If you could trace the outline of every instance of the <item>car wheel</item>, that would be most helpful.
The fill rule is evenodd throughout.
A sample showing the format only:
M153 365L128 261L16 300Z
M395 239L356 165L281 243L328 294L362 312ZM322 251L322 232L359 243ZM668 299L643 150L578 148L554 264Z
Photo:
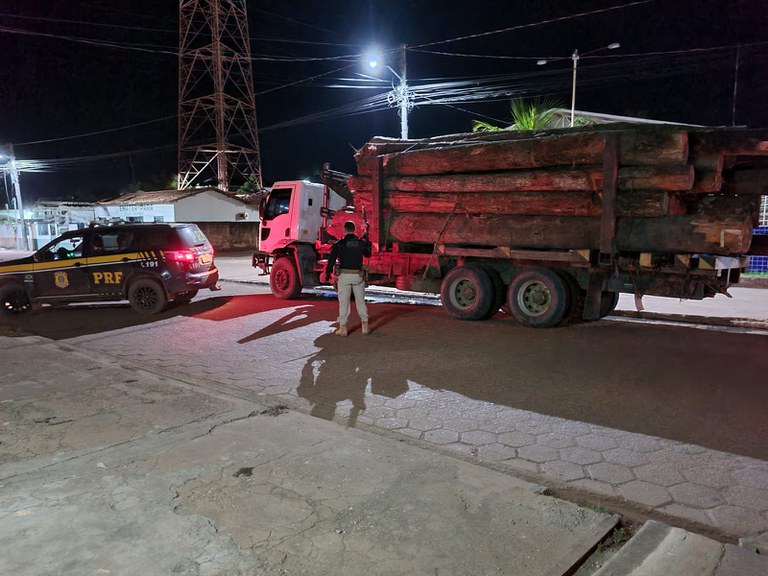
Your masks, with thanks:
M450 270L441 283L441 303L451 316L464 320L480 320L487 319L490 311L495 301L495 297L492 280L483 268L471 266L459 266Z
M299 281L298 274L296 267L291 256L285 256L277 259L271 267L270 278L270 288L275 297L282 299L296 299L301 293L302 287Z
M135 311L141 314L148 315L159 313L167 304L167 297L164 288L158 281L147 278L141 278L132 283L128 292L128 299L131 306Z
M3 314L19 314L29 311L32 307L26 289L23 285L16 283L11 283L0 287L0 306Z
M570 307L570 291L565 279L556 272L545 268L532 268L523 271L513 278L508 291L508 304L512 315L524 326L536 328L546 328L555 326L562 322Z
M174 303L179 304L186 304L190 303L193 298L198 294L198 290L190 290L192 291L181 292L176 294L173 299Z

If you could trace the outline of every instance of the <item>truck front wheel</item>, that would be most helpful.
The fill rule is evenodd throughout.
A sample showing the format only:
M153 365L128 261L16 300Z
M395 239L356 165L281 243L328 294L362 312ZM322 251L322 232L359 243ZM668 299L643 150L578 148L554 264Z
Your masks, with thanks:
M298 273L292 257L288 256L279 258L272 264L270 275L270 288L275 297L279 299L297 299L301 292L302 287L299 281Z
M470 266L461 266L451 269L443 280L441 286L441 300L443 306L451 316L464 320L480 320L487 319L495 300L493 284L488 274L481 268Z
M511 313L523 326L537 328L546 328L555 326L562 322L570 307L570 296L569 287L564 278L552 270L541 268L534 268L523 271L513 278L508 290L508 305Z

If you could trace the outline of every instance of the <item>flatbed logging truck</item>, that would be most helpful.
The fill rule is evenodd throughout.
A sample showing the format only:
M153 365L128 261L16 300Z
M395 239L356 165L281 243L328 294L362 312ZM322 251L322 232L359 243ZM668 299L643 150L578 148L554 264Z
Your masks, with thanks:
M324 168L321 184L300 181L276 182L262 200L259 250L253 254L253 265L270 274L270 286L276 298L296 299L303 289L319 285L332 244L344 235L343 222L353 220L359 233L366 229L374 249L366 264L368 283L417 292L439 293L443 307L455 318L470 320L490 319L504 304L520 323L529 327L553 327L577 318L592 320L607 316L616 306L620 292L698 300L726 292L748 265L748 254L767 254L768 247L752 234L758 218L761 195L768 194L768 130L619 125L545 131L457 134L418 140L374 138L356 153L357 175L349 176Z

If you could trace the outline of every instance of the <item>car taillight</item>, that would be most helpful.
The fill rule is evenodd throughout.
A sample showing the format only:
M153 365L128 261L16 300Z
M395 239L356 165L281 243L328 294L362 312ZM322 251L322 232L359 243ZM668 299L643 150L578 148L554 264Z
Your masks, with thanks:
M196 256L196 254L190 251L186 250L180 251L166 251L165 254L168 259L174 261L184 263L194 263Z

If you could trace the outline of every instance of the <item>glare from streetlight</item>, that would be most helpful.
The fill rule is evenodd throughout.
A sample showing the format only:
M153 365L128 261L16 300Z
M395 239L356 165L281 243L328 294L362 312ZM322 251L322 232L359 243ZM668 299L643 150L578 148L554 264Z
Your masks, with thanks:
M364 53L364 61L367 66L372 69L379 68L383 59L382 56L381 50L377 48L373 48Z

